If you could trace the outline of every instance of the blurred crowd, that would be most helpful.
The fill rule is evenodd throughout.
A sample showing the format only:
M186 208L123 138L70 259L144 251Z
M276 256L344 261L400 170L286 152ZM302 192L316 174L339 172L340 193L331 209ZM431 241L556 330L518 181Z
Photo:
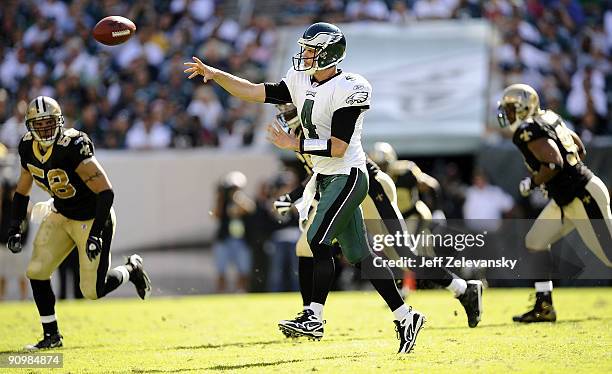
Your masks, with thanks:
M593 136L612 133L610 109L612 108L612 64L610 58L612 51L612 3L608 1L548 0L527 0L523 2L513 1L501 6L505 1L494 1L498 6L489 5L488 16L498 27L503 40L502 44L495 52L496 65L501 71L505 85L516 83L528 83L539 92L543 108L550 108L563 116L570 127L574 128L584 141L589 142Z
M3 125L1 142L13 148L24 130L22 126L25 104L36 95L47 95L56 98L62 106L67 125L87 132L98 147L111 148L148 149L174 147L214 146L232 148L250 144L259 107L232 100L218 87L193 84L185 79L183 63L195 55L203 57L208 63L255 81L262 81L275 41L274 25L269 18L256 16L244 25L239 25L235 20L224 17L223 8L217 6L213 0L133 1L106 0L102 1L76 0L70 1L43 0L39 1L4 1L0 3L0 121ZM121 46L105 47L89 35L96 22L107 15L122 15L133 20L138 26L137 34Z
M277 24L303 25L319 20L336 22L384 21L405 24L424 19L473 18L487 17L499 28L503 41L495 54L495 64L504 77L504 83L528 82L541 92L543 104L567 116L574 127L585 137L609 132L611 92L609 59L612 46L612 12L608 2L587 0L351 0L324 0L255 1L254 15L241 24L233 17L226 17L224 11L230 2L210 0L132 1L106 0L102 1L72 0L8 1L0 2L0 142L13 148L25 130L22 124L26 102L40 94L55 97L63 107L67 125L88 132L98 147L126 149L184 148L206 146L232 149L252 144L261 106L240 102L230 97L216 85L198 85L185 80L182 63L196 54L212 65L257 82L264 80L267 66L274 52ZM124 15L138 24L137 35L121 46L106 47L94 41L89 32L98 20L109 14ZM277 3L276 11L263 15L256 9L262 3Z

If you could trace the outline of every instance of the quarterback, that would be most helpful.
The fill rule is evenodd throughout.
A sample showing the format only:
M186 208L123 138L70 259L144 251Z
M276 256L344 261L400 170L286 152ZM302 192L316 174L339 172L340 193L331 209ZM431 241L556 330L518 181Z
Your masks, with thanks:
M64 120L59 104L51 97L37 96L27 107L25 122L28 131L23 137L18 148L22 168L13 199L11 222L7 246L14 254L22 250L22 227L27 215L30 194L33 182L50 194L52 203L48 205L33 243L33 251L26 274L30 281L35 302L39 312L44 334L43 339L35 344L27 345L25 349L34 350L62 347L62 340L55 314L55 299L50 280L52 273L73 249L77 248L79 259L80 287L85 298L94 300L103 297L128 281L135 285L138 294L143 300L149 295L151 287L149 278L143 268L142 258L138 255L129 256L126 264L110 269L111 256L110 248L115 229L115 216L112 206L114 194L106 173L95 157L93 144L85 133L72 129L63 129Z
M545 272L550 272L550 246L575 229L588 248L608 267L612 266L609 252L612 247L612 217L608 190L604 183L588 169L582 160L586 153L585 148L578 135L568 128L561 117L552 110L541 110L538 94L533 88L525 84L513 84L504 90L498 109L498 118L501 128L509 128L513 135L513 141L522 154L530 176L520 182L519 187L522 196L528 196L535 186L545 191L551 199L538 217L526 236L525 243L528 250L533 251L543 265ZM512 319L517 322L529 323L534 322L556 322L556 314L552 300L552 282L549 277L535 282L536 300L533 309Z
M293 57L293 66L279 83L255 84L204 64L194 56L194 62L186 62L189 79L202 74L204 82L213 80L234 96L248 101L277 104L293 103L297 107L304 135L300 140L273 124L268 127L268 139L278 147L310 155L313 166L313 174L297 207L302 221L306 219L315 194L319 193L320 199L307 234L308 244L313 253L313 284L310 308L295 319L281 322L282 327L296 334L316 338L323 337L323 308L334 277L335 267L332 252L332 240L337 239L347 260L358 267L367 262L372 263L372 253L369 249L360 205L368 192L368 172L366 166L366 157L361 144L361 135L365 110L369 109L372 91L369 82L360 75L341 71L337 66L346 56L346 38L339 28L329 23L315 23L307 28L298 42L301 51ZM377 268L380 274L371 274L371 282L393 313L400 344L398 353L410 353L425 320L424 315L405 305L389 270Z
M366 229L369 235L384 234L392 232L409 232L398 206L398 193L391 177L384 172L371 158L366 158L369 181L368 193L361 205L366 225ZM483 291L482 282L477 280L466 281L448 270L440 267L428 268L421 266L414 269L420 277L427 278L451 291L465 309L469 327L476 327L480 321L482 313L482 295ZM305 229L296 244L296 253L298 257L298 275L300 290L303 302L304 310L309 309L311 299L313 254L309 247ZM278 104L277 122L284 128L298 138L303 136L302 130L296 108L293 104ZM293 204L302 196L304 187L300 186L293 191L280 197L274 202L274 206L279 214L286 214ZM309 155L296 151L296 156L303 166L307 175L312 176L312 162ZM400 254L393 248L388 248L384 251L386 256L392 259L400 259ZM402 254L407 256L416 263L424 262L427 257L423 257L417 262L412 252ZM288 337L293 337L292 331L284 329L281 322L281 330ZM314 214L310 213L305 227L308 228ZM386 143L376 143L375 149L382 148L377 145L382 144L392 147Z

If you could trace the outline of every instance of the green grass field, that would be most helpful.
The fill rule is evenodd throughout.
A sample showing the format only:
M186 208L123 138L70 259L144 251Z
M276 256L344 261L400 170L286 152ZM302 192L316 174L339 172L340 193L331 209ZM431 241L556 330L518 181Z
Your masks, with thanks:
M410 295L410 304L427 315L428 320L412 354L399 356L394 353L398 346L390 313L375 294L370 292L333 293L329 297L324 317L327 321L325 338L320 342L286 340L275 326L278 320L293 316L299 307L300 300L297 294L252 295L158 298L144 302L137 299L120 299L62 302L56 308L64 340L64 368L55 372L125 372L148 373L183 372L268 372L288 373L321 372L327 373L458 372L573 372L612 372L612 289L556 289L554 299L559 318L556 324L516 325L511 322L512 313L525 311L530 289L485 290L483 322L475 329L468 329L460 304L446 291L419 291ZM12 352L37 339L41 333L34 303L0 303L0 352ZM13 374L19 370L0 369Z

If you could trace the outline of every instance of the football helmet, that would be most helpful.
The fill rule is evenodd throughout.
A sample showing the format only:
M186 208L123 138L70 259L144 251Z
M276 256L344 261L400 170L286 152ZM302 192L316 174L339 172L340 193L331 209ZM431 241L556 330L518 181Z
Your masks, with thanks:
M380 168L385 173L391 166L391 165L397 161L397 156L396 152L392 146L388 143L384 142L376 142L373 148L368 155Z
M47 148L52 145L63 127L64 123L64 118L60 107L55 99L45 96L38 96L29 103L26 111L25 122L27 128L31 133L36 141ZM46 120L53 120L53 122L48 124Z
M298 41L300 48L300 52L293 57L293 68L297 71L302 71L310 75L316 72L336 65L344 59L346 54L346 40L344 35L338 27L332 24L323 22L319 22L311 25L305 30L302 36Z
M497 117L500 127L509 129L514 132L518 127L522 123L540 112L540 104L538 94L531 86L524 84L514 84L509 86L504 90L501 101L498 104L498 112Z

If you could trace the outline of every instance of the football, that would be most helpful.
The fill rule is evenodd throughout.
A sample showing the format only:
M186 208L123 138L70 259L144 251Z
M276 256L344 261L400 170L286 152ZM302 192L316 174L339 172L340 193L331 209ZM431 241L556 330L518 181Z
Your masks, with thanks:
M128 40L136 31L136 26L130 19L120 16L108 16L98 22L93 29L92 33L94 38L100 43L111 46L120 44Z

